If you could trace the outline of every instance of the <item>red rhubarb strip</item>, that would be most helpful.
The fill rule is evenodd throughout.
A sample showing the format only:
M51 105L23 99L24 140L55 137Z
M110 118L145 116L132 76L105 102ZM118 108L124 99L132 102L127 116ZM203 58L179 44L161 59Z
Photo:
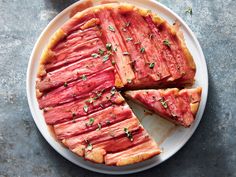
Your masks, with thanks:
M87 77L70 83L64 83L64 85L53 90L45 94L40 98L38 100L40 109L47 107L60 105L77 99L81 98L85 96L99 87L102 91L102 88L108 88L114 86L115 81L113 68L109 68L105 70L97 73L93 75Z
M149 140L150 140L150 138L146 131L141 127L136 131L132 132L132 141L128 138L125 136L120 137L118 138L114 138L110 140L102 142L103 143L94 144L92 145L92 149L85 149L85 159L98 163L104 163L104 158L107 153L113 153L125 150L134 146L145 142ZM75 148L76 150L73 152L78 152L78 149L79 148Z
M103 149L108 153L112 153L124 150L135 145L142 143L150 139L150 138L147 132L142 128L140 128L140 129L132 133L133 140L132 141L128 138L125 136L118 138L114 138L114 139L93 145L93 147L94 149L99 148Z
M118 29L116 27L113 19L112 19L110 11L106 10L103 10L98 12L98 16L102 21L101 25L101 29L105 43L111 43L114 51L112 57L110 56L115 62L115 67L124 85L133 80L135 76L134 75L131 65L131 62L129 56L128 56L123 53L128 51L127 50Z
M89 76L105 69L112 66L110 62L104 62L102 58L96 58L90 57L85 59L84 59L54 71L47 73L45 77L40 81L37 82L37 88L42 92L49 89L55 88L61 86L66 82L68 83L72 81L74 81L80 78Z
M135 74L135 78L138 79L146 78L148 75L147 69L149 69L145 62L145 61L141 53L139 48L137 48L137 44L135 44L135 41L127 28L127 27L129 24L124 21L121 15L118 11L112 11L112 17L114 21L116 26L119 31L126 46L127 50L127 55L129 55L132 62L132 68Z
M161 92L154 90L147 90L144 92L140 92L140 94L137 90L137 95L135 97L142 103L144 103L147 108L151 110L158 110L159 115L163 116L164 117L169 117L171 116L171 112L166 108L163 105L163 100L165 103L165 101Z
M132 35L136 40L136 42L140 42L139 46L139 50L143 55L145 59L147 65L149 66L149 70L146 71L157 81L161 79L169 77L170 75L169 71L164 59L162 57L160 51L159 51L153 46L153 42L151 41L150 36L151 32L148 26L148 25L141 15L136 12L131 12L124 15L123 14L123 18L127 23L131 23L130 24L127 28L132 34Z
M186 127L190 126L191 124L194 120L194 118L191 112L190 107L190 102L188 102L178 95L178 89L170 89L170 90L163 92L162 93L163 98L165 101L171 113L170 117L174 122L182 125Z
M52 108L48 108L44 111L44 115L46 123L51 125L54 124L61 123L70 120L76 119L80 117L88 115L100 110L101 110L110 106L113 104L122 104L124 101L123 97L117 92L111 92L111 88L109 89L108 89L102 93L101 94L101 90L95 90L86 97L83 99L81 99Z
M140 127L138 119L136 117L132 117L132 118L127 119L112 125L105 127L102 128L98 131L94 131L80 135L76 136L66 139L63 140L63 143L71 149L77 148L76 147L77 145L86 144L91 143L89 144L94 144L112 139L116 137L123 136L127 135L126 134L124 130L124 128L126 128L131 132L132 132L139 129Z
M181 97L182 95L184 99L190 103L195 103L200 102L201 98L201 89L199 86L198 88L188 89L184 89L179 92L179 94Z
M167 22L165 22L157 27L160 32L161 36L161 38L163 41L164 43L164 40L168 40L170 45L168 46L177 63L179 70L182 75L182 77L180 80L184 81L193 80L193 79L195 75L195 69L192 69L189 65L188 60L184 54L183 51L183 49L178 40L176 35L174 35L171 33L169 28Z
M120 152L107 154L105 157L105 164L108 165L112 165L121 166L136 163L152 157L160 153L160 150L157 145L153 140L149 140L149 141L143 143L128 149Z
M105 49L103 44L101 40L98 38L94 38L94 39L86 41L82 43L77 44L77 45L66 48L61 51L54 51L54 59L49 63L45 64L45 68L47 72L49 72L59 68L63 66L91 56L91 54L96 53L100 50L98 49Z
M100 36L100 32L98 28L99 27L93 27L91 28L87 28L89 29L75 31L75 32L69 35L64 39L57 44L53 49L55 52L59 51L57 52L63 51L69 47L75 45L85 42L89 40L91 40Z
M150 29L152 32L150 37L153 42L154 45L156 46L157 50L162 51L162 56L165 60L169 69L170 72L172 76L171 79L174 80L175 80L181 77L182 76L179 70L179 67L175 59L170 50L170 47L165 45L163 45L163 40L161 37L159 29L156 26L152 20L151 16L146 16L145 19L148 24Z
M105 127L113 124L118 122L132 117L132 112L130 108L126 105L126 106L119 105L115 105L89 115L90 116L82 117L63 123L55 125L54 128L55 133L58 139L62 139L69 138L76 135L92 131L97 129L98 130L103 127Z

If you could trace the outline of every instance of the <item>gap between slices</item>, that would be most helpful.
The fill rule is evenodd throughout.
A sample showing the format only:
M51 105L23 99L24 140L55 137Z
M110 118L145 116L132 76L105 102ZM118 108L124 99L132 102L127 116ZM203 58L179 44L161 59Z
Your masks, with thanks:
M200 103L201 95L201 88L179 90L175 88L164 90L159 88L177 87L182 88L188 85L193 85L196 69L195 64L178 29L170 25L163 19L147 10L141 9L129 4L119 3L121 4L108 4L89 8L76 14L59 29L53 36L44 51L41 58L36 85L36 92L40 109L42 109L46 123L54 128L55 135L63 144L76 154L96 163L103 163L107 165L123 166L143 161L157 155L161 152L155 141L150 136L140 123L122 96L119 91L124 91L125 96L143 105L158 114L177 124L188 127L193 123Z

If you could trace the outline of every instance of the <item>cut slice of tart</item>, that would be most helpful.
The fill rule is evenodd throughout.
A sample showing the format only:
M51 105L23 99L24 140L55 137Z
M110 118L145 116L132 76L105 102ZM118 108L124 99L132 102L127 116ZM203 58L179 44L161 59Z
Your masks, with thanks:
M161 116L175 123L176 124L181 125L185 127L189 127L193 122L195 119L196 114L200 103L201 97L201 93L202 89L199 87L197 88L180 90L176 88L166 89L167 90L161 89L156 90L154 89L141 90L131 91L127 91L125 92L125 96L140 104L144 106L151 111L152 111Z

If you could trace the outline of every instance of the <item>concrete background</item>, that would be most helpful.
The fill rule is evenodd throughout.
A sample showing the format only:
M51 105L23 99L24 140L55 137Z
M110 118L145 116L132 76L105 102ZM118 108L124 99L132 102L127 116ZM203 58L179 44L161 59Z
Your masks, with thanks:
M236 9L236 0L214 0L210 1L206 0L161 0L161 2L170 8L182 17L194 32L199 40L204 52L209 71L209 94L207 106L202 120L196 132L190 140L179 152L166 162L158 166L144 172L132 175L134 177L150 176L175 177L203 176L210 177L225 177L236 176L236 102ZM51 19L66 7L75 1L69 0L20 0L0 0L0 104L0 176L43 176L47 177L76 176L90 177L95 176L101 177L105 175L90 172L72 164L66 160L51 148L41 135L35 125L28 107L25 86L27 64L33 47L39 35ZM185 9L189 6L193 8L193 15L185 14Z

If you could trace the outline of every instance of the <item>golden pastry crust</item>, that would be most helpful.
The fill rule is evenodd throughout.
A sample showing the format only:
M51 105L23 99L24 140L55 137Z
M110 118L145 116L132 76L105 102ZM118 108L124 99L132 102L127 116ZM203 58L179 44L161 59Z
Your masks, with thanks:
M149 159L156 155L160 154L161 150L160 152L160 149L152 149L154 150L149 150L149 151L138 154L133 156L122 158L116 163L116 166L121 166L130 165L136 163L141 162L145 160Z
M111 160L112 159L113 159L114 154L107 154L105 157L105 163L108 165L122 166L129 165L143 161L153 157L153 156L157 155L161 153L161 151L157 146L156 142L152 139L150 139L150 140L141 144L126 150L124 151L128 154L125 155L121 152L116 153L115 161ZM144 151L143 149L144 147Z
M103 149L97 148L98 149L94 149L90 151L86 151L85 154L85 159L89 160L96 163L104 163L104 156L106 153L107 152Z
M54 54L51 49L61 40L66 36L66 35L62 29L61 28L57 30L50 39L48 44L44 50L41 56L39 69L38 70L38 76L41 77L45 75L46 73L44 66L45 64L51 60L53 60L54 56Z

